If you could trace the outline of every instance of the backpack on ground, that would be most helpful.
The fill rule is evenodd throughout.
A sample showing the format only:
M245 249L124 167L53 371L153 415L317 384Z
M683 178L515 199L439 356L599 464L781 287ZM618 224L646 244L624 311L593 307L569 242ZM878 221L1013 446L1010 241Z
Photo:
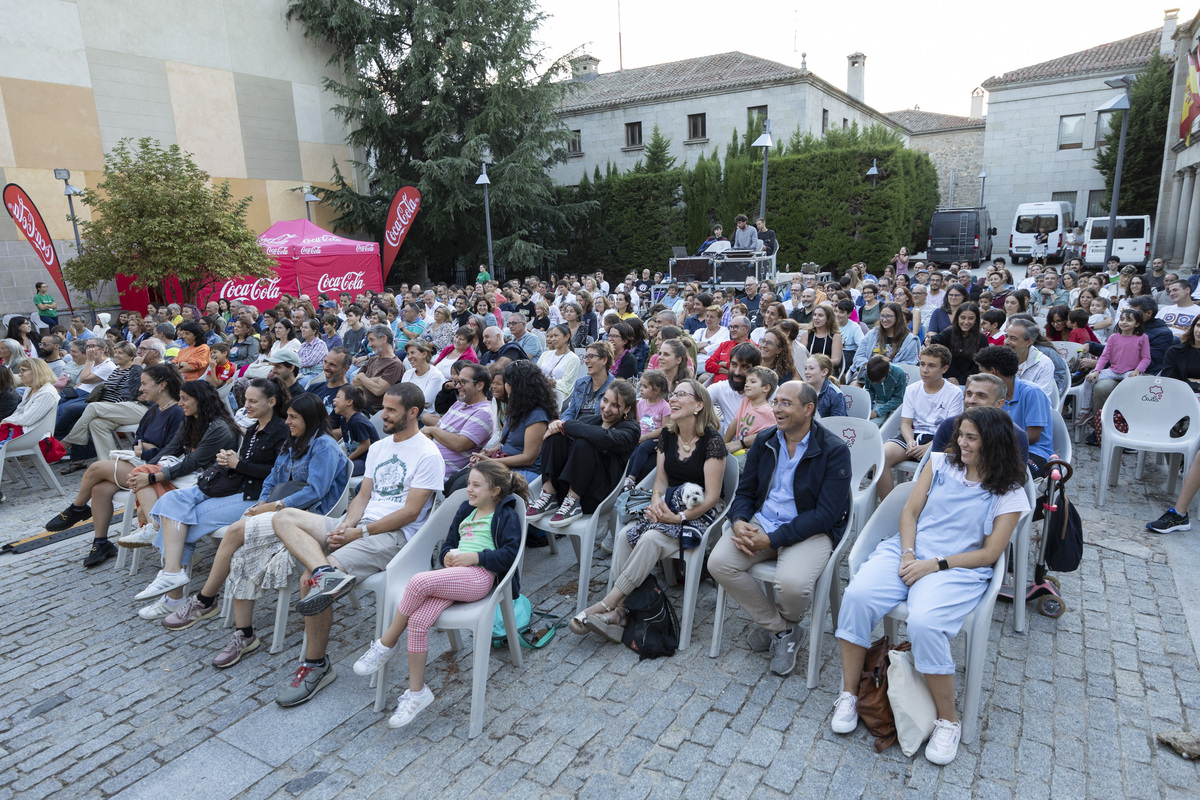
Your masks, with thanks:
M639 655L640 660L675 655L679 642L679 624L675 611L653 575L648 575L641 585L626 598L624 603L627 613L627 620L622 638L624 644Z

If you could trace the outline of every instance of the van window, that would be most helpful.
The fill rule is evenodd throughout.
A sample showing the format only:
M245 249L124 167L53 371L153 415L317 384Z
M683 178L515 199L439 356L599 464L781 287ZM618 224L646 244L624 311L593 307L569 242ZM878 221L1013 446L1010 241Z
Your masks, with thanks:
M931 227L930 236L940 238L950 238L957 237L959 232L960 218L960 214L935 214L931 221Z
M1118 218L1114 235L1114 239L1138 239L1145 238L1145 220L1141 218ZM1107 240L1108 220L1098 221L1093 221L1090 233L1091 240Z
M1015 228L1015 232L1019 234L1036 234L1041 228L1049 233L1057 231L1059 224L1058 216L1050 215L1020 215L1017 219Z

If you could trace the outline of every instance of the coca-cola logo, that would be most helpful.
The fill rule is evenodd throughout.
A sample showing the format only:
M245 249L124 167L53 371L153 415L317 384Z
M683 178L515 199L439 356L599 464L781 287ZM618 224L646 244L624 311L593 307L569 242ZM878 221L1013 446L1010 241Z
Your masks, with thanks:
M321 243L340 243L341 239L335 235L327 233L320 236L305 238L303 244Z
M280 296L279 278L265 279L239 278L226 281L222 286L218 295L219 299L245 299L257 301L268 300L278 300Z
M366 252L370 253L375 251L376 245L372 244L360 244L355 247L356 252Z
M289 251L285 245L281 247L269 247L265 248L265 252L269 255L273 255L278 256L283 255L287 255Z
M365 288L365 272L349 272L339 276L323 275L318 279L318 292L329 292L358 291Z
M56 262L56 255L49 237L48 233L44 233L44 226L39 224L40 219L24 192L14 186L18 191L5 193L5 203L12 218L33 247L45 266L49 267Z
M322 253L322 248L318 246L308 246L299 248L302 255L318 255Z
M287 245L292 239L296 238L296 234L290 233L285 233L280 235L272 237L267 237L263 235L259 237L260 244L265 246L272 245Z
M386 233L385 238L389 245L397 248L405 231L410 225L419 207L419 200L406 196L402 196L396 208L396 215L392 225Z
M419 190L413 186L400 187L389 209L383 247L383 271L385 275L389 272L401 245L420 207L421 197Z

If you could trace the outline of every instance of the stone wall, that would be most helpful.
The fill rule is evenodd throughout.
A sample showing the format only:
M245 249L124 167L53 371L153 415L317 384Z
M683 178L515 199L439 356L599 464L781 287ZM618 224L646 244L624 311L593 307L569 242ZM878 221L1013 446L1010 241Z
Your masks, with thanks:
M984 141L984 128L981 123L979 127L917 134L911 137L909 147L927 153L937 168L939 181L939 207L972 207L979 203L981 182L978 177L983 167Z

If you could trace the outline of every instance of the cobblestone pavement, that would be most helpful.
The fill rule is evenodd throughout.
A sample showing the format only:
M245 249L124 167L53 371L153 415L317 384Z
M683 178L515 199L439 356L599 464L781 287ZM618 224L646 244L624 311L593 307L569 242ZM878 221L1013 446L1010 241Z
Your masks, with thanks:
M845 738L831 733L827 722L841 675L832 637L824 636L820 688L808 691L801 673L782 679L766 673L766 656L745 646L745 618L732 611L721 658L708 658L715 590L702 587L693 645L674 657L641 663L625 648L562 631L546 650L525 652L525 667L513 668L506 650L494 651L483 735L468 741L470 651L449 655L445 635L432 636L430 684L438 699L406 729L392 731L372 708L373 690L350 667L371 639L373 611L369 595L358 612L340 604L329 649L340 678L306 706L285 710L271 702L292 669L302 634L298 615L290 616L286 650L271 656L264 647L228 672L217 672L208 662L231 634L213 620L176 635L135 617L132 596L154 576L147 558L135 579L108 564L89 572L79 566L89 536L3 559L0 727L0 800L12 797L228 798L293 797L654 797L836 797L1039 798L1196 797L1199 768L1154 741L1157 731L1200 727L1200 677L1196 656L1198 593L1193 549L1198 532L1155 538L1141 528L1168 504L1163 467L1147 466L1143 481L1132 479L1132 455L1107 511L1094 510L1097 449L1082 447L1072 488L1082 510L1089 545L1080 571L1060 576L1070 610L1058 621L1031 613L1026 634L1013 634L1010 606L996 607L978 739L943 769L893 748L877 756L863 727ZM576 567L569 545L554 558L546 549L527 551L522 584L536 607L566 614L574 602ZM44 491L20 492L8 481L9 502L0 508L6 540L36 528L64 503ZM267 599L256 612L258 627L269 634L274 600ZM597 549L594 590L607 580L607 558ZM405 686L403 666L392 672L389 704ZM212 549L202 545L200 568L206 572Z

